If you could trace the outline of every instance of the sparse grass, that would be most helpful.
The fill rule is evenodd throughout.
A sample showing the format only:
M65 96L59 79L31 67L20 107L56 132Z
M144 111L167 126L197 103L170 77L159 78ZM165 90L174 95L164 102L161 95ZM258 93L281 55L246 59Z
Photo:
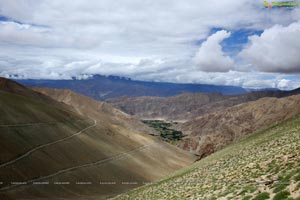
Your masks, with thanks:
M287 199L290 194L288 191L282 191L280 192L274 196L273 200L282 200Z
M253 197L249 195L244 197L243 196L243 200L249 200Z
M259 194L252 200L265 200L270 198L270 194L268 192L264 192Z
M216 196L220 199L221 197L227 199L268 199L274 195L286 198L291 194L286 193L285 189L291 184L291 180L298 180L298 173L300 169L298 157L299 157L300 141L300 119L297 117L288 121L255 133L246 138L236 141L224 149L217 152L205 158L185 169L181 170L158 182L126 193L127 198L123 194L115 199L184 199L188 193L196 194L192 199L208 199L212 196ZM215 187L216 184L222 187ZM192 182L195 184L186 184ZM179 184L171 184L175 182ZM298 181L295 182L299 185Z
M294 178L294 180L298 182L299 180L300 182L300 173L298 171L299 175L298 173Z
M298 183L297 184L295 188L296 190L300 190L300 182Z
M277 193L283 190L288 186L284 184L278 184L273 191L275 193Z

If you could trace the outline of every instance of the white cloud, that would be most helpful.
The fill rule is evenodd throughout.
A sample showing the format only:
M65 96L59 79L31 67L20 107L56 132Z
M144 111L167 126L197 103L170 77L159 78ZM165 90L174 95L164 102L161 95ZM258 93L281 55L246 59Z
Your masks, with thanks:
M230 37L231 33L224 30L217 32L209 37L208 38L205 42L204 41L196 54L194 59L196 64L199 68L201 71L212 72L227 72L231 69L233 68L234 62L230 57L225 55L226 54L222 51L222 47L220 44L223 40L229 37Z
M300 34L300 22L296 23L293 23L288 26L284 26L276 25L271 28L267 29L259 36L250 36L250 45L239 54L246 59L255 66L258 70L266 72L293 73L300 73L300 59L299 55L300 49L300 42L299 38Z
M203 1L195 0L185 1L163 0L114 0L92 0L88 1L80 0L65 1L57 0L46 0L42 1L30 0L0 0L0 16L5 16L12 20L0 23L0 75L17 74L33 78L68 78L82 74L88 74L95 73L121 75L139 79L164 81L243 85L244 84L253 85L248 79L263 80L263 77L246 72L238 75L243 77L237 77L238 72L218 73L204 73L194 66L192 60L199 48L198 42L204 40L214 45L205 44L213 50L201 53L209 56L204 71L227 71L233 67L231 59L223 55L218 43L228 35L225 31L220 33L211 43L212 38L207 38L212 28L216 27L231 31L248 28L255 30L267 29L277 24L284 27L300 19L300 9L288 10L262 10L262 1L244 0L219 0ZM277 84L278 80L274 78L267 83L261 81L261 85ZM215 54L220 60L214 59L211 53ZM294 79L289 85L295 82Z
M284 89L289 88L289 83L292 81L285 79L283 79L279 81L277 87L278 85L278 88Z

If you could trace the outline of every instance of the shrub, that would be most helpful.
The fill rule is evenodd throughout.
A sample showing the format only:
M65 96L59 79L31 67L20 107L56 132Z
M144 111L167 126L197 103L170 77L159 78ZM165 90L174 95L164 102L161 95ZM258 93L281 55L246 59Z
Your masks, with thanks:
M250 200L252 196L248 195L249 196L246 196L242 199L245 200Z
M268 192L264 192L259 194L252 200L265 200L270 198L270 196Z
M280 200L287 199L290 194L288 191L282 191L278 193L274 196L273 200Z
M273 192L276 193L277 193L285 189L287 185L283 184L278 184L275 188Z

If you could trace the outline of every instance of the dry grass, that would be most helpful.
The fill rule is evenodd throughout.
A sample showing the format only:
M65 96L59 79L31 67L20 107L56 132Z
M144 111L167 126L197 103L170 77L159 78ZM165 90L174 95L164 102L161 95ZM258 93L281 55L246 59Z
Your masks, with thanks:
M161 199L159 200L168 199L204 199L268 199L267 196L279 198L283 196L294 198L299 198L300 194L299 186L300 166L300 120L297 118L256 133L240 141L238 141L224 149L196 163L192 166L154 184L142 187L119 196L114 199Z

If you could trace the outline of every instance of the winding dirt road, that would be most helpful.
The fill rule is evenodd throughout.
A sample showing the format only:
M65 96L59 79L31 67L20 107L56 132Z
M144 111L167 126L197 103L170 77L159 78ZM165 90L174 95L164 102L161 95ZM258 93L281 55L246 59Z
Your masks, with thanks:
M142 146L126 152L118 154L118 155L108 158L90 163L77 166L60 170L52 174L44 176L34 179L26 181L25 180L26 184L18 185L11 185L1 188L0 187L0 191L5 191L13 189L17 187L27 186L30 184L54 177L65 173L83 168L90 167L102 164L122 158L135 152L141 151L151 146L160 143L158 142L154 142L147 145Z
M45 144L38 146L32 149L20 156L14 159L4 163L0 164L0 168L10 165L28 156L36 151L40 150L41 149L49 146L54 145L58 143L63 142L77 136L81 134L85 131L91 128L96 126L98 121L94 120L94 124L81 130L78 132L70 136Z

